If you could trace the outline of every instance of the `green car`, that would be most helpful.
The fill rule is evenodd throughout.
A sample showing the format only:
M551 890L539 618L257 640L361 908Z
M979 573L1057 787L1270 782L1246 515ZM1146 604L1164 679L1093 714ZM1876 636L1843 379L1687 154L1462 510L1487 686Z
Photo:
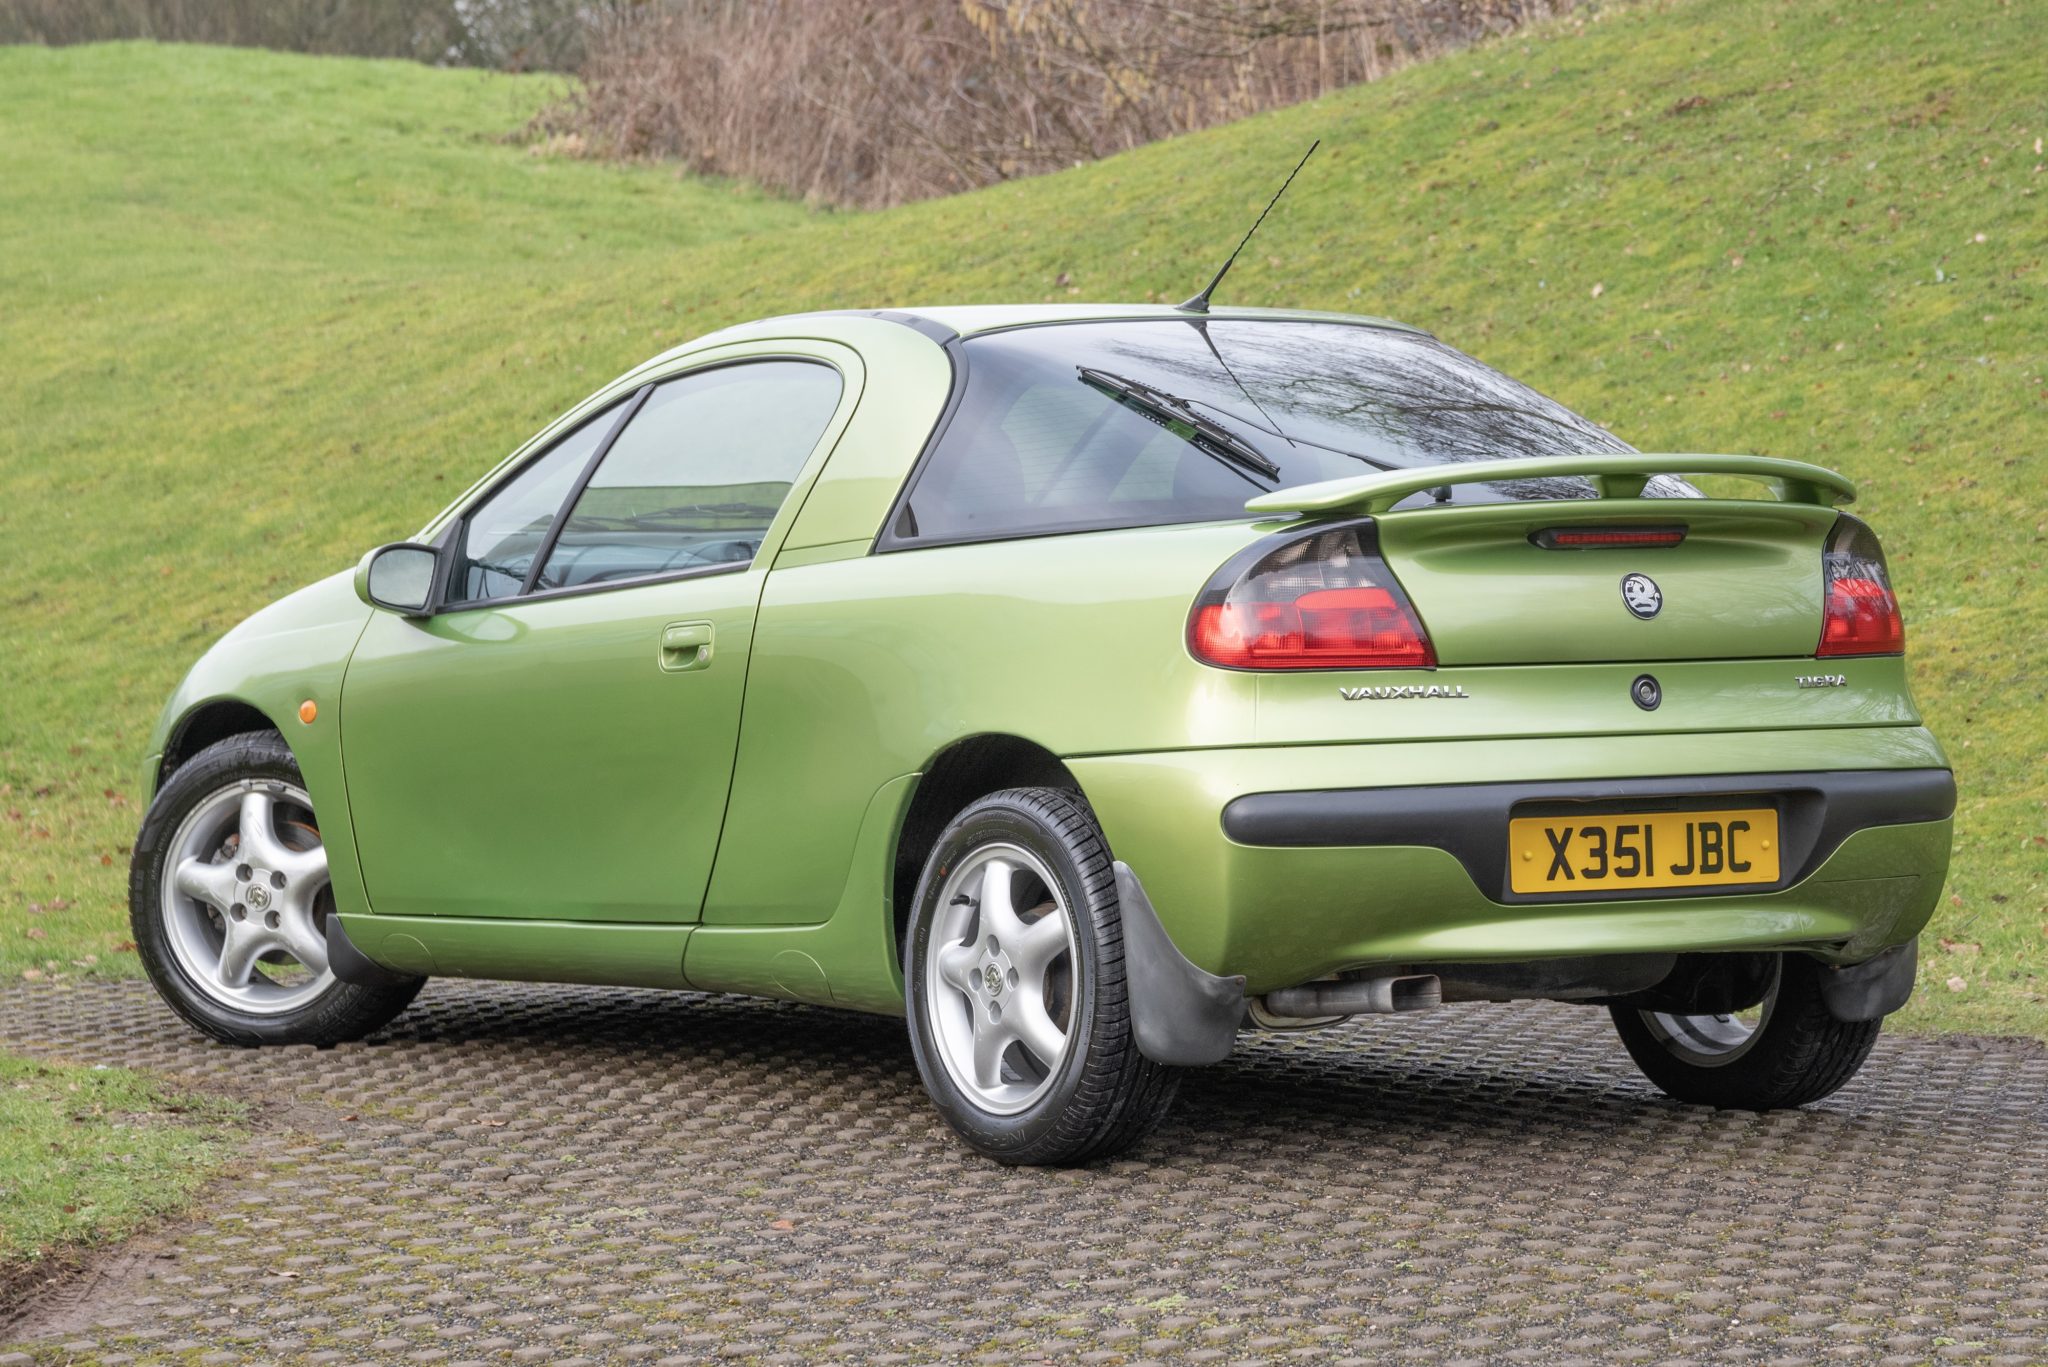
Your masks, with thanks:
M970 1146L1006 1163L1079 1163L1136 1143L1168 1109L1182 1068L1224 1059L1244 1029L1307 1029L1360 1015L1528 997L1606 1007L1643 1073L1682 1101L1758 1110L1813 1102L1849 1080L1913 985L1917 936L1938 901L1951 843L1952 773L1909 696L1899 611L1881 550L1840 474L1786 458L1640 454L1596 425L1419 331L1373 318L1266 310L1033 306L815 313L731 327L664 354L597 391L479 481L418 533L251 616L198 661L155 727L131 882L134 937L162 996L195 1027L231 1043L334 1043L379 1029L435 974L745 993L905 1017L918 1070L939 1110Z

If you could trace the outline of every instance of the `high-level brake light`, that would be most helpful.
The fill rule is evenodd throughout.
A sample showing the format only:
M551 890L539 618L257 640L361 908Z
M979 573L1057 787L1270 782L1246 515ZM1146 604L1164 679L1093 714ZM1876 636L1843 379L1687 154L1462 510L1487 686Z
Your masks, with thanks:
M1685 540L1687 530L1682 527L1570 527L1546 529L1533 534L1531 540L1540 547L1551 549L1646 548L1677 546Z

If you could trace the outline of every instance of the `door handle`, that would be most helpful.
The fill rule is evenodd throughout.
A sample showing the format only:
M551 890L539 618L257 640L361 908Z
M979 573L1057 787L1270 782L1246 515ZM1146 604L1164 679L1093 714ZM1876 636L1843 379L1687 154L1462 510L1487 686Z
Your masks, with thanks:
M705 668L712 662L714 629L710 622L672 623L662 630L658 665L665 672L683 672Z

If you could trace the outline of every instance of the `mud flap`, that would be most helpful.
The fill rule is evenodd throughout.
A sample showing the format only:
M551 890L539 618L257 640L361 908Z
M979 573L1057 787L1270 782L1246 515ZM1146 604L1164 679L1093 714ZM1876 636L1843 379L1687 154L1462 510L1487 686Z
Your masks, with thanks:
M344 930L340 915L330 913L326 920L326 937L329 965L335 977L344 982L359 986L391 986L417 981L416 976L390 969L372 960L355 945Z
M1129 866L1118 860L1113 868L1121 909L1126 972L1134 1037L1142 1055L1165 1065L1198 1065L1218 1062L1229 1056L1246 1013L1244 976L1217 977L1197 967L1182 955L1158 918L1140 882Z

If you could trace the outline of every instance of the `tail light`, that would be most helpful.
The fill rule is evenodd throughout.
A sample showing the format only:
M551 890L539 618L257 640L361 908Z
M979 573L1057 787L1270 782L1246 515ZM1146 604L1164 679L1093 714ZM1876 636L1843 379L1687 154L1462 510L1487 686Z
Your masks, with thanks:
M1189 649L1197 660L1229 668L1258 670L1388 668L1427 668L1436 665L1432 644L1397 581L1379 556L1371 522L1361 522L1297 537L1276 546L1263 541L1224 566L1199 595L1186 630Z
M1903 625L1898 603L1891 585L1884 554L1876 536L1866 524L1846 514L1839 517L1824 553L1825 608L1822 633L1816 652L1818 656L1897 654L1903 651Z

